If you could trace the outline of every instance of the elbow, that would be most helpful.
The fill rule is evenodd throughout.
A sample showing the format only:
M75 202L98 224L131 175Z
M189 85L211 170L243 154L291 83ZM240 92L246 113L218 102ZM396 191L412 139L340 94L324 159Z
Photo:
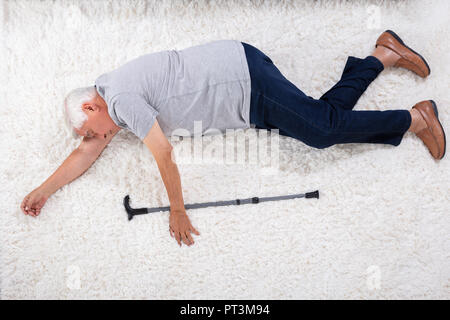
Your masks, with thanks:
M171 146L160 151L155 157L158 163L167 164L168 164L171 162L175 162L173 151L173 147Z
M173 146L171 145L167 145L169 146L166 146L160 150L161 155L166 158L168 157L170 158L172 154L173 148Z

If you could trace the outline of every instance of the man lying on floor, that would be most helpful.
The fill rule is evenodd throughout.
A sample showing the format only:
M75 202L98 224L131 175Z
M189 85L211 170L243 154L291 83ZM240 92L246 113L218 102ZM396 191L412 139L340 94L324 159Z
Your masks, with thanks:
M374 79L387 67L401 67L409 70L424 78L430 74L430 69L423 57L409 47L393 32L388 29L379 36L372 54L363 59L350 56L347 61L341 79L318 100L308 96L283 76L267 55L250 44L233 40L219 40L181 50L170 50L143 55L96 79L95 86L76 89L69 93L65 100L66 120L74 134L83 137L81 144L46 181L24 198L21 208L25 214L36 217L50 195L85 172L99 156L104 148L121 128L128 129L143 141L155 158L170 201L170 216L169 231L181 247L181 242L190 245L194 243L191 233L200 234L191 224L185 210L179 173L176 163L171 159L172 147L167 138L176 130L182 129L193 135L193 121L201 121L203 133L210 129L226 130L239 128L278 129L280 134L297 139L314 148L325 148L335 144L352 143L369 143L399 145L405 133L409 130L422 140L434 159L443 159L446 147L445 135L438 117L437 106L433 100L422 101L414 105L410 110L358 111L352 110L359 98Z

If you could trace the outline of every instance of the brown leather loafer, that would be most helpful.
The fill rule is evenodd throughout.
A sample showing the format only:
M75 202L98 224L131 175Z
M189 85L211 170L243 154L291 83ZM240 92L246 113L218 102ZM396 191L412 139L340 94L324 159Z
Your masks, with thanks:
M402 67L414 72L420 76L424 78L430 74L430 69L428 64L422 56L404 44L400 37L390 30L387 30L381 34L377 40L375 47L379 45L390 49L402 57L395 63L395 67Z
M424 119L428 126L415 134L423 141L423 142L427 147L434 158L439 160L443 158L445 154L446 148L446 142L445 133L441 124L438 118L438 112L436 104L433 100L421 101L412 107L418 110Z

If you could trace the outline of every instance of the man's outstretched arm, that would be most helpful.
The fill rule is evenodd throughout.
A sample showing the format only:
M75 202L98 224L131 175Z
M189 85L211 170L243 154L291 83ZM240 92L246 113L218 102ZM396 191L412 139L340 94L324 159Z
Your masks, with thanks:
M198 235L200 234L191 224L185 210L180 177L177 166L172 156L172 152L173 148L162 131L157 121L154 124L143 141L153 155L156 161L169 198L170 206L169 231L172 237L174 236L181 247L181 240L188 246L194 243L191 233Z
M46 179L42 184L27 195L22 201L21 206L23 213L31 216L35 216L39 215L42 208L50 196L60 188L82 175L96 160L113 137L118 131L118 130L106 139L102 139L98 137L88 138L84 137L81 143L64 161L49 178Z

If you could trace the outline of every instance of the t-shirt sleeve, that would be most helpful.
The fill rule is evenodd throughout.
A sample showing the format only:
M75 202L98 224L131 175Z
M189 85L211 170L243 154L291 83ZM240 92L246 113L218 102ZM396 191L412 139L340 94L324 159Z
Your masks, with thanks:
M149 131L155 122L159 112L149 104L147 102L143 97L138 94L122 93L113 98L114 110L119 121L138 137L142 140L146 137Z

